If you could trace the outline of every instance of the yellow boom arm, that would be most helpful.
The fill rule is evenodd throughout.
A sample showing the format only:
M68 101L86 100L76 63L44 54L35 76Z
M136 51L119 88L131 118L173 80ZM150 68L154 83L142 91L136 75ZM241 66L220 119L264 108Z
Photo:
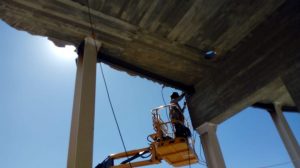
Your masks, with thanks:
M175 167L183 166L196 163L199 161L193 147L195 143L187 136L180 136L174 135L174 131L173 124L178 122L176 121L170 121L164 122L161 118L159 111L164 108L168 108L172 105L165 105L152 110L153 127L156 133L149 135L153 141L148 148L144 148L138 149L111 155L101 163L95 167L98 168L128 168L139 167L148 165L157 164L164 160L171 165ZM114 165L114 159L126 159L118 165ZM145 159L150 157L151 155L151 159L132 162L134 159L141 158ZM184 128L188 129L186 126L181 126ZM146 153L149 155L145 157ZM169 132L171 129L171 133Z

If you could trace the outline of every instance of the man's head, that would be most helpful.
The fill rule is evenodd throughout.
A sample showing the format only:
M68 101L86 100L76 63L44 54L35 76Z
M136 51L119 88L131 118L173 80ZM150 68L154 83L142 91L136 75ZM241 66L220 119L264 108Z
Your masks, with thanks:
M175 99L179 97L179 96L178 92L173 92L171 96L170 95L171 99Z

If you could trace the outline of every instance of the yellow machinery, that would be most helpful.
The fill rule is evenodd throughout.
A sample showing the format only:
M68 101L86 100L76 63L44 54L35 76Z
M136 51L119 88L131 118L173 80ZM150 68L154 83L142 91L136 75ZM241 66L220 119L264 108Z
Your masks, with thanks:
M173 127L175 121L171 121L163 122L160 112L164 109L170 110L171 105L167 105L165 106L161 106L152 110L152 115L153 125L155 133L148 136L149 139L149 136L152 140L149 147L125 152L111 155L101 163L96 166L96 168L124 168L139 167L148 165L157 164L164 160L172 166L177 167L198 163L198 158L194 150L194 141L187 137L176 137L175 134L174 125ZM121 159L127 159L123 161L118 165L114 165L114 160ZM131 162L137 158L141 158L139 161ZM186 121L185 126L188 129L188 125Z

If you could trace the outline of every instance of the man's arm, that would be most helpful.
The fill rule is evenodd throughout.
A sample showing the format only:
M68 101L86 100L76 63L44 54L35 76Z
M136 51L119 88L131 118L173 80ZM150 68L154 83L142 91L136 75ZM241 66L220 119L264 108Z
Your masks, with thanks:
M178 102L182 100L185 95L185 93L183 91L180 96L177 98Z

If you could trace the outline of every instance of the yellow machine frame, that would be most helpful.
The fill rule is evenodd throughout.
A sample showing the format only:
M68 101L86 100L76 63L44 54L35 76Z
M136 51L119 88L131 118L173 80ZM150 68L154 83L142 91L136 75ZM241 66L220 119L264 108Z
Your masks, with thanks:
M138 167L161 163L161 160L164 160L171 165L175 167L183 166L191 164L198 163L198 158L194 149L194 142L190 138L182 137L175 137L173 123L174 121L170 121L164 122L161 118L160 110L165 109L170 110L170 107L174 105L171 104L169 105L161 106L152 110L152 114L153 126L155 133L148 136L152 138L153 142L150 143L149 147L129 151L110 155L107 159L97 166L95 168L125 168ZM151 156L151 158L147 160L132 162L131 161L139 157L146 158L142 156L149 153ZM113 161L117 159L121 159L123 158L127 159L118 165L114 165ZM171 132L168 131L171 129ZM184 125L188 126L187 124Z

